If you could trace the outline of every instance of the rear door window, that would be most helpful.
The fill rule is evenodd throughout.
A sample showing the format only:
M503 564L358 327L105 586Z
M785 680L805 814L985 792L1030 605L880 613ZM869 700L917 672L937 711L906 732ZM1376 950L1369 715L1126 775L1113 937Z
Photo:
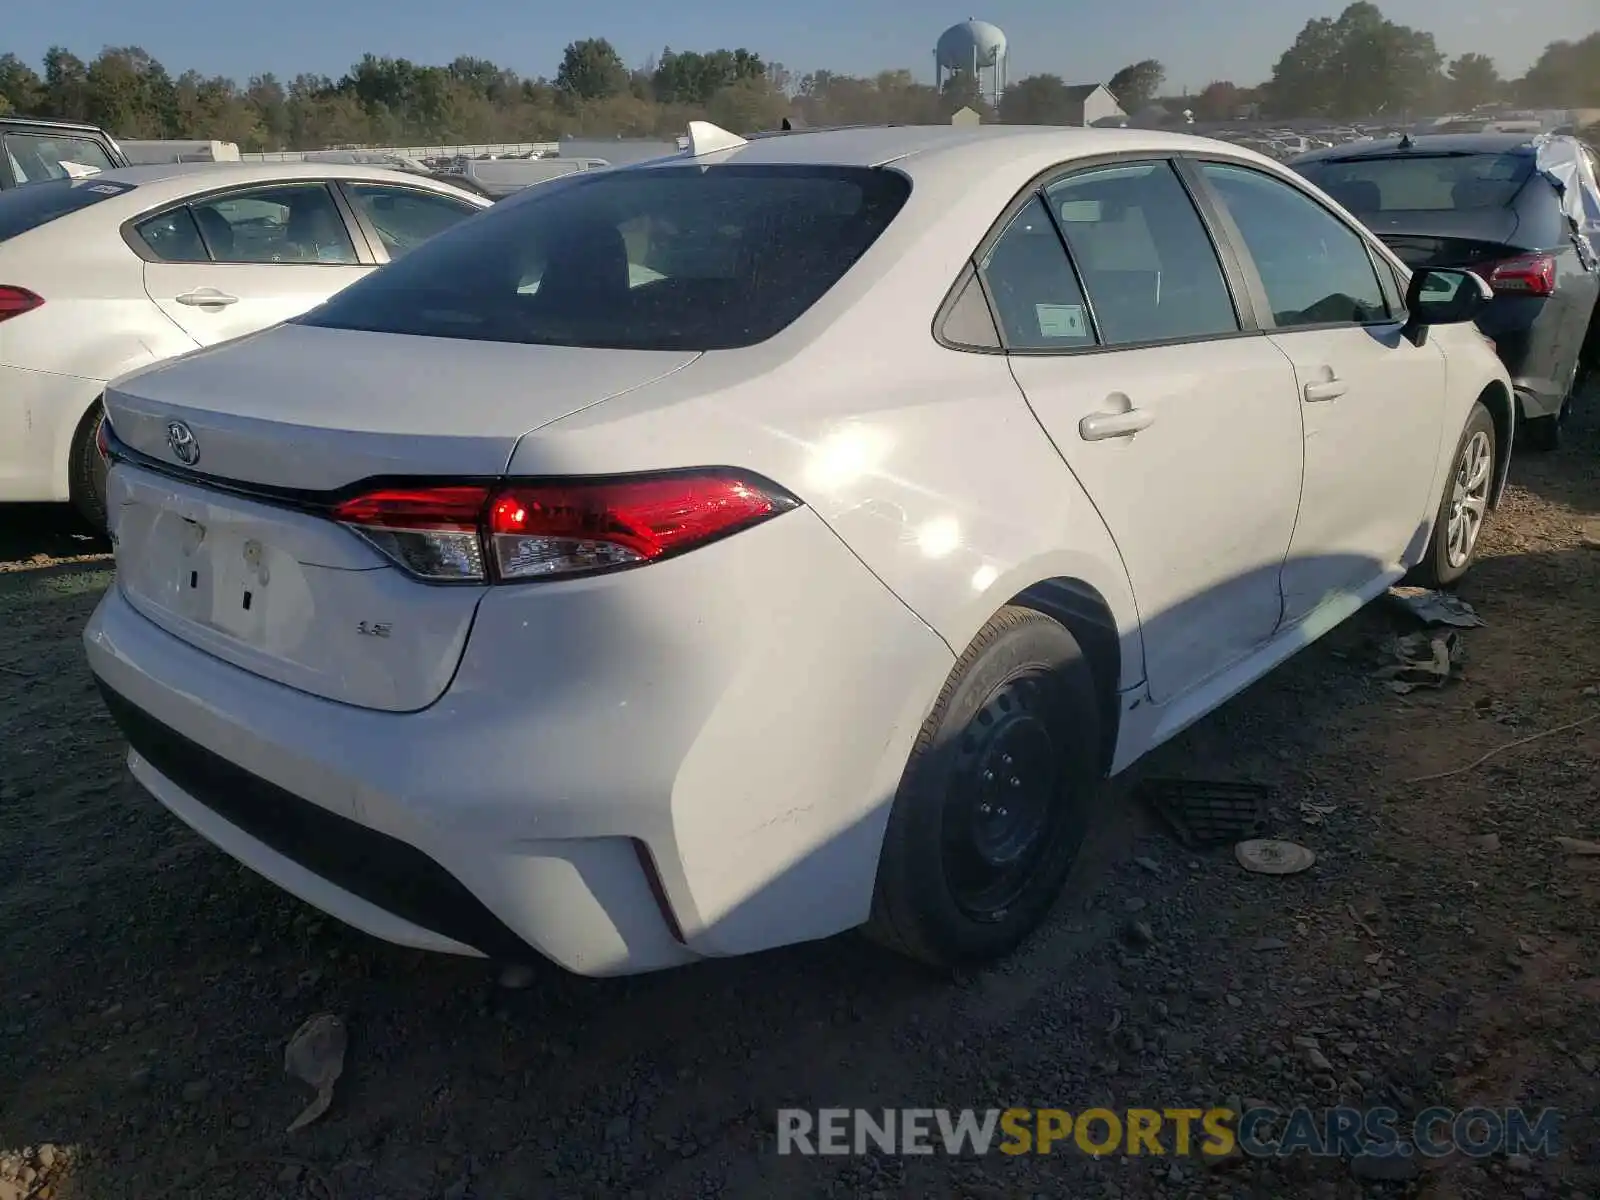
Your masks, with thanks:
M0 242L42 226L56 219L133 190L132 184L90 178L81 180L63 179L0 191Z
M1216 250L1185 188L1169 162L1121 164L1074 174L1047 187L1046 196L1063 232L1082 281L1104 345L1121 345L1214 337L1239 332L1240 324Z
M83 177L115 168L102 146L91 140L54 134L9 132L0 137L0 144L17 185Z
M159 261L174 263L190 263L209 262L210 258L193 214L188 207L181 207L143 220L134 226L135 231L141 241Z
M1097 344L1086 301L1058 232L1042 197L1035 196L1012 220L979 265L1007 348L1024 351L1073 350Z
M242 264L269 263L356 265L358 260L347 225L328 188L320 183L298 183L257 188L214 196L190 206L211 258L217 262Z
M909 194L910 182L898 172L868 167L728 166L631 169L584 173L540 185L434 238L300 319L305 324L417 335L600 348L708 350L752 345L772 337L799 317L845 274L897 215Z

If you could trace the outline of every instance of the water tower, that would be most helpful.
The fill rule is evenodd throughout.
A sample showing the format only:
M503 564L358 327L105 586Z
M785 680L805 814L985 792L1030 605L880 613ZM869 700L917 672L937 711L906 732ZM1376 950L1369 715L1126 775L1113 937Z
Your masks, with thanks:
M942 91L948 77L957 73L969 73L977 84L979 94L992 105L997 105L1006 86L1007 40L1002 30L992 24L974 18L948 28L938 39L935 50L936 73L935 86Z

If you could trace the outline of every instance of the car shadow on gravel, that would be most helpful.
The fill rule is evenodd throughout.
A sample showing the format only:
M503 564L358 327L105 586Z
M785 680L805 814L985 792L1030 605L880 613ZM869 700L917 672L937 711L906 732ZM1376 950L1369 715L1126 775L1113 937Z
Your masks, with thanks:
M0 572L24 564L108 554L111 549L109 541L86 524L71 507L64 505L30 504L0 504Z
M1600 512L1600 378L1596 378L1573 403L1565 420L1562 447L1554 452L1531 452L1516 447L1512 461L1512 478L1522 488L1535 495L1579 513L1592 514Z
M1306 836L1297 805L1305 797L1337 798L1351 823L1312 875L1257 886L1225 856L1183 852L1161 837L1119 784L1054 920L1014 958L988 971L938 978L849 937L631 980L587 981L544 967L524 991L500 990L484 965L381 945L299 904L192 836L125 776L121 741L98 705L77 639L106 571L0 581L0 662L0 741L11 747L0 795L0 922L9 999L0 1035L0 1151L48 1142L82 1150L67 1197L208 1196L316 1195L322 1179L342 1195L517 1197L609 1195L808 1197L830 1182L850 1193L950 1195L969 1167L872 1158L821 1162L771 1154L773 1113L781 1106L1083 1103L1119 1096L1162 1104L1250 1093L1247 1057L1220 1032L1240 1022L1227 996L1254 1010L1274 965L1238 947L1239 928L1281 928L1284 913L1315 909L1338 871L1359 869L1370 853L1362 811L1393 766L1374 752L1373 711L1398 704L1371 677L1378 646L1397 618L1370 608L1152 757L1138 772L1264 780L1275 790L1277 831ZM302 1134L281 1132L308 1097L281 1073L284 1040L307 1015L338 1012L352 1029L347 1071L333 1112ZM1550 569L1515 555L1485 561L1471 595ZM1488 634L1514 637L1514 611L1497 614ZM1202 1052L1218 1037L1233 1057L1220 1064ZM992 1162L961 1186L973 1196ZM1057 1176L1077 1182L1087 1168L1080 1162ZM1142 1040L1106 1033L1126 1023Z

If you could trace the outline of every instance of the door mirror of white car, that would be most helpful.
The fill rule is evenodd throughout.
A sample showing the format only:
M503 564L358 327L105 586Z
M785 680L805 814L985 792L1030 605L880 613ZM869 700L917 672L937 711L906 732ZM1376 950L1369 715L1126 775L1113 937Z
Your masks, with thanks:
M1405 333L1414 342L1420 345L1428 328L1436 325L1459 324L1474 321L1494 298L1493 291L1481 277L1470 271L1447 269L1422 269L1413 274L1407 288L1406 299L1407 319Z

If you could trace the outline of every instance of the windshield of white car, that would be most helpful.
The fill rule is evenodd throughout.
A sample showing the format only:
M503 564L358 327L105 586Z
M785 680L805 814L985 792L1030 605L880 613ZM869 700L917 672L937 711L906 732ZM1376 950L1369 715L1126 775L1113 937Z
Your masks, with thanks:
M800 166L684 166L588 172L540 186L430 241L299 319L318 327L491 341L618 349L709 350L752 345L770 338L798 318L844 275L898 214L910 192L910 181L898 172L868 168Z
M56 219L134 189L132 184L99 180L92 177L76 179L66 178L50 180L0 192L0 242L39 227Z
M1391 156L1374 156L1306 162L1295 167L1301 174L1357 215L1384 212L1411 211L1464 211L1505 208L1511 205L1533 173L1535 163L1532 154L1483 152L1419 153L1399 152Z

